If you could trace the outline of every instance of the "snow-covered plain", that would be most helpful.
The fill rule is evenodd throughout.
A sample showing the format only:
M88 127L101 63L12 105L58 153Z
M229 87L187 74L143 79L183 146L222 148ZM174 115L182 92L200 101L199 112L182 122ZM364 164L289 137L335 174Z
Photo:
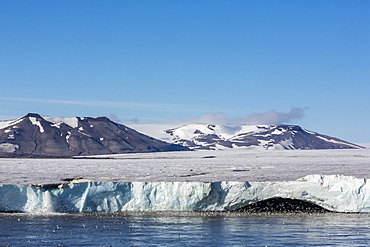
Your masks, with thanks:
M327 150L249 151L243 150L207 151L132 154L101 156L85 159L0 159L0 211L43 212L123 211L219 211L236 209L257 201L279 197L302 200L316 204L330 210L340 212L370 212L370 184L366 181L370 176L370 149L358 150ZM39 184L44 186L34 186Z

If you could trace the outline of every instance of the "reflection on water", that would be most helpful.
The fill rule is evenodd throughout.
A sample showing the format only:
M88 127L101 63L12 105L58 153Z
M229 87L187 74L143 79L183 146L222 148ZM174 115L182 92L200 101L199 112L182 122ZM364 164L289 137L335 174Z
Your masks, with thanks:
M0 214L0 246L298 246L320 246L324 245L339 246L367 246L370 238L370 214L338 214L334 213L314 214L255 214L233 213L122 213L95 213L93 214L63 214L41 215L19 214Z

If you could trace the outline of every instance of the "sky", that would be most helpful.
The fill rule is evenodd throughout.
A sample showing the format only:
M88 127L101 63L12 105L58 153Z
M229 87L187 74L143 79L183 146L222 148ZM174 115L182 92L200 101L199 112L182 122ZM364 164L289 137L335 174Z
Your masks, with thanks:
M370 1L313 0L251 1L172 1L132 1L116 0L106 1L86 0L74 1L28 1L24 0L10 1L0 0L0 120L16 119L30 112L48 116L88 116L92 117L105 116L126 125L201 122L232 124L296 124L310 130L358 143L370 143L370 14Z

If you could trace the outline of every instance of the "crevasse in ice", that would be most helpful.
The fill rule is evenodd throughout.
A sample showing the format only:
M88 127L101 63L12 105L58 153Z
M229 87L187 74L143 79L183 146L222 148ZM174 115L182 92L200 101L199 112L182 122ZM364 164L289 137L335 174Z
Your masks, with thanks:
M53 186L38 187L23 185L0 185L0 211L37 213L46 212L103 212L126 211L227 211L237 209L255 202L278 197L302 200L315 204L332 211L341 212L370 212L370 188L366 180L349 176L329 175L331 176L309 175L296 181L280 182L161 182L91 182L69 183L60 188Z

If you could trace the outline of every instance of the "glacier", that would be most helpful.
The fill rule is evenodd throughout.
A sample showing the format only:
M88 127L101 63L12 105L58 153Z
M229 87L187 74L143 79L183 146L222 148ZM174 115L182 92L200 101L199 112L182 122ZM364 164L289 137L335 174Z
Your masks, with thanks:
M304 201L320 206L325 209L336 212L357 213L370 213L370 185L366 179L362 179L351 176L337 175L320 175L316 174L306 176L294 181L254 182L229 181L209 182L178 181L172 182L167 181L161 182L125 182L76 180L59 184L28 185L16 184L0 184L0 212L50 213L93 212L144 211L190 211L213 212L236 210L253 203L273 198L286 198Z
M282 198L298 200L314 204L333 212L370 213L370 192L367 180L370 173L370 149L358 149L356 150L329 150L247 151L241 150L150 153L143 153L95 156L90 158L62 159L28 159L6 158L0 159L0 212L50 213L144 211L190 211L221 212L242 209L259 202Z

